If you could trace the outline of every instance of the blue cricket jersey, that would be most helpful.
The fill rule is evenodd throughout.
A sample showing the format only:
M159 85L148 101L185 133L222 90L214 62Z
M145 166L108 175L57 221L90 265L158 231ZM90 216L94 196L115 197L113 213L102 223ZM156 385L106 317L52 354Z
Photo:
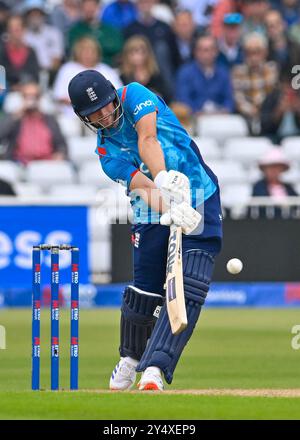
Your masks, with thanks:
M134 214L134 223L148 223L150 217L152 222L159 219L159 214L151 211L143 200L132 191L129 191L129 186L133 176L140 171L152 180L151 174L139 156L138 143L138 136L134 125L144 116L155 111L157 115L157 138L163 150L167 170L176 170L182 172L189 178L192 191L192 206L204 214L204 229L202 233L203 237L222 237L222 223L218 183L217 178L204 162L197 146L175 116L164 100L139 83L134 82L117 90L118 95L123 105L124 114L119 123L119 127L108 130L112 134L109 138L102 136L102 131L98 129L97 147L96 151L100 158L101 165L105 173L113 180L127 186Z

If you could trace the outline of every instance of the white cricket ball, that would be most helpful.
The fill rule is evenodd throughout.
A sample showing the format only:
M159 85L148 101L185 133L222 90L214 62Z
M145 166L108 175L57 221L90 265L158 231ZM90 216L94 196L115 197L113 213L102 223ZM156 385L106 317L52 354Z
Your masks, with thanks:
M227 263L227 271L230 273L235 275L241 272L243 268L243 264L241 260L237 258L232 258L234 259L230 259Z

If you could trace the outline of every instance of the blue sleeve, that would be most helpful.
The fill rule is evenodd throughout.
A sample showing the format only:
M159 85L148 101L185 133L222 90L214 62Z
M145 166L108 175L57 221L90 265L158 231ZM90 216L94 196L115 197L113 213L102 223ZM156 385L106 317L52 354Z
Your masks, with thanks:
M111 179L117 182L127 186L128 190L133 177L139 170L127 161L120 159L104 156L106 155L99 155L100 163L105 174Z
M148 89L140 84L135 82L128 84L126 96L126 108L130 113L133 117L134 123L137 123L141 118L147 114L152 113L157 111L157 107L158 99L156 95Z

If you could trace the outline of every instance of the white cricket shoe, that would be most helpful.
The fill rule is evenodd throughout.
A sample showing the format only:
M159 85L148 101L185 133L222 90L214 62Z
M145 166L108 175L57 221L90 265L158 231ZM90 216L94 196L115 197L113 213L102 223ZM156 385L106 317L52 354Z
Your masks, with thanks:
M110 390L129 390L134 385L136 378L136 373L135 369L138 363L138 361L130 357L122 357L118 363L112 373L110 380L109 386Z
M141 377L141 379L138 385L139 390L147 390L162 391L164 390L164 386L161 374L161 370L159 368L155 367L148 367L143 373Z

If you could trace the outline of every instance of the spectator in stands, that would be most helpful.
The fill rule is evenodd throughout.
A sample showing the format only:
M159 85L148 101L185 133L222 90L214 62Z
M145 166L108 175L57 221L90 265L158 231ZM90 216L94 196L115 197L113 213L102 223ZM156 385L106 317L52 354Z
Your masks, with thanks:
M269 59L277 62L280 69L280 74L285 74L288 72L291 76L291 70L293 66L299 64L300 45L293 41L287 34L286 30L286 26L279 12L275 10L270 10L266 15L265 20L269 41Z
M39 107L39 103L41 95L39 84L30 82L21 86L21 92L23 100L23 107L21 111L14 115L7 115L0 120L0 142L8 147L3 158L18 161L25 164L33 160L41 160L46 159L61 160L66 158L67 149L66 142L63 136L54 116L42 113Z
M124 29L124 36L127 39L135 35L143 35L149 40L154 51L161 73L165 80L171 86L174 81L174 75L179 63L179 54L177 48L175 36L170 26L154 17L152 13L152 9L156 2L156 0L137 0L136 4L138 12L138 19Z
M261 129L260 125L261 109L262 104L268 94L272 92L275 88L278 80L278 69L276 63L266 61L267 57L267 40L263 35L256 33L252 33L247 36L244 41L245 63L234 67L232 71L233 85L237 111L244 116L248 123L251 133L256 135L260 133Z
M1 178L0 179L0 196L15 196L16 194L11 184L10 183L6 181Z
M23 12L27 28L25 35L25 41L36 53L40 67L50 74L50 78L52 79L60 65L64 54L64 42L62 33L56 28L47 24L46 23L46 11L44 3L42 0L26 0L24 6Z
M252 192L252 196L270 196L281 200L289 196L298 196L292 185L281 182L281 175L290 168L290 163L283 153L281 148L275 146L267 152L263 158L259 161L258 165L263 174L263 178L254 184Z
M272 141L276 143L281 141L281 139L287 136L300 135L300 91L292 88L290 81L289 73L288 71L272 92L266 96L261 108L261 135L270 137Z
M186 64L179 69L176 84L176 100L189 106L195 114L220 113L228 113L233 111L234 106L230 75L227 68L216 63L218 52L216 41L211 35L199 36L195 44L194 61Z
M6 92L6 84L5 71L3 67L4 66L0 66L0 112L2 109L2 107L4 100Z
M51 14L51 20L52 25L59 29L64 36L65 42L65 46L67 46L67 40L69 31L72 25L80 19L80 15L79 0L63 0L62 4L57 4L54 8Z
M179 102L173 101L169 106L176 116L180 122L192 137L194 134L194 120L191 109L187 106L184 104Z
M130 0L117 0L110 3L104 8L101 19L102 19L102 22L115 27L119 29L123 29L128 26L137 19L137 10L135 4Z
M181 9L185 9L190 10L197 25L199 27L204 31L210 25L214 8L218 2L218 0L177 0L177 4Z
M122 86L122 82L115 70L106 64L101 62L102 54L101 48L96 40L88 36L77 40L73 48L73 59L63 64L58 72L53 88L53 96L57 103L61 104L60 110L64 113L73 117L74 113L70 103L68 92L68 85L70 80L77 74L83 70L90 69L96 70L103 74L106 78L110 80L115 87L118 88Z
M9 8L7 4L4 1L0 0L0 43L2 39L3 41L3 37L6 30L6 25L9 15Z
M173 24L173 28L176 38L177 45L180 58L180 64L187 62L192 60L192 56L193 48L197 35L196 24L193 19L192 13L188 10L179 10L175 16L175 20Z
M126 41L123 51L122 62L120 69L121 75L121 79L125 85L131 82L138 82L164 98L168 104L171 99L171 92L160 73L156 60L149 41L144 36L133 36Z
M299 21L293 25L289 27L288 32L288 33L292 40L296 42L298 44L300 44L300 19L299 17Z
M281 15L283 19L286 23L288 27L289 27L299 22L300 14L300 4L299 0L281 0L278 4L278 8Z
M69 49L73 48L75 42L83 36L90 36L98 41L102 49L103 55L103 62L112 66L116 65L117 61L117 57L121 52L123 44L123 37L118 29L101 22L99 19L99 0L80 0L81 18L77 23L72 26L69 32Z
M219 49L220 53L218 59L219 62L230 68L237 64L241 64L243 61L243 51L241 43L241 25L243 18L241 14L237 13L231 13L225 15L223 21L223 31L222 35L219 39Z
M0 65L4 66L6 70L6 74L7 86L12 90L17 90L21 82L31 79L38 81L39 77L39 66L35 52L24 43L25 26L21 16L13 15L8 18L7 25L7 40L0 49Z
M167 0L166 1L162 0L156 0L154 5L152 9L152 13L154 17L158 20L165 22L167 24L172 27L172 25L174 21L174 15L173 10L170 5L169 5Z
M265 26L264 19L267 12L270 7L269 1L265 0L242 0L242 13L244 17L243 28L243 35L246 35L250 33L256 32L261 34L266 35L266 31Z
M231 13L240 11L238 4L242 1L240 0L219 0L214 8L211 21L210 29L210 33L216 38L222 37L224 24L224 16Z

